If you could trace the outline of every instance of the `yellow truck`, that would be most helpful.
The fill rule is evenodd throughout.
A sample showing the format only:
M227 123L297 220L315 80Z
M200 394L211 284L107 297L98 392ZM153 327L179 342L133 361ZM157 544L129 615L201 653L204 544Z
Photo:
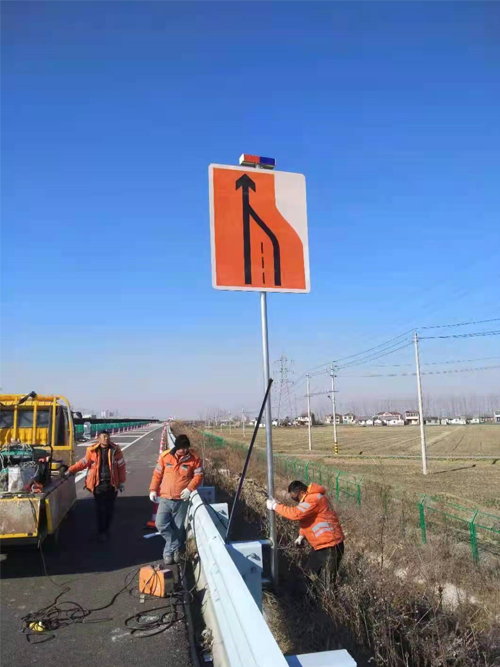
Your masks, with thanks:
M50 395L39 395L32 392L26 395L0 395L0 540L2 547L17 544L39 544L49 535L56 542L60 524L76 501L75 477L67 479L61 474L73 463L75 438L75 432L70 404L64 396Z

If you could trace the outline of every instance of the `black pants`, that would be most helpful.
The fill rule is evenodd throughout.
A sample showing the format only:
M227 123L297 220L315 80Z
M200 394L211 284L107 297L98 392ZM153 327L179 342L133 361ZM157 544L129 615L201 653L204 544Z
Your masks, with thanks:
M342 542L334 546L312 551L307 561L306 568L320 578L325 585L334 585L340 564L344 553L344 543Z
M99 534L107 533L111 525L114 511L114 507L117 491L112 487L99 488L99 485L94 491L95 505L96 509L97 525Z

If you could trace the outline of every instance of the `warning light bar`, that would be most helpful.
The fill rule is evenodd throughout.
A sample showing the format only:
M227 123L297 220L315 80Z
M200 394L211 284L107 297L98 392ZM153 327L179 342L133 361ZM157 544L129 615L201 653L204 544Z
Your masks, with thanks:
M276 160L273 158L258 156L251 155L247 154L242 154L239 159L239 164L242 166L249 166L254 167L258 166L262 168L270 169L274 169L276 165Z

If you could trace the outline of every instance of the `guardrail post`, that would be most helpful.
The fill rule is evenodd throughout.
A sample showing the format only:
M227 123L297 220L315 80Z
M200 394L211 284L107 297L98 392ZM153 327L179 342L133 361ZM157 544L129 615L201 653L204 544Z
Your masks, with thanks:
M475 522L478 512L477 508L469 525L470 537L470 542L472 554L473 559L476 564L479 562L479 553L477 541L477 536Z
M427 543L426 529L425 512L425 508L424 504L425 500L425 496L420 500L419 505L420 525L423 545Z

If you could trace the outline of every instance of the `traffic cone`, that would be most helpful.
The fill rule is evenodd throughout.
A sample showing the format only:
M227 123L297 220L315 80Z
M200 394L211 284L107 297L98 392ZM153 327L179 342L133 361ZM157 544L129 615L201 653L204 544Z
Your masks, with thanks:
M156 517L158 509L158 505L157 503L153 503L153 510L151 518L146 524L146 527L151 528L156 528Z

